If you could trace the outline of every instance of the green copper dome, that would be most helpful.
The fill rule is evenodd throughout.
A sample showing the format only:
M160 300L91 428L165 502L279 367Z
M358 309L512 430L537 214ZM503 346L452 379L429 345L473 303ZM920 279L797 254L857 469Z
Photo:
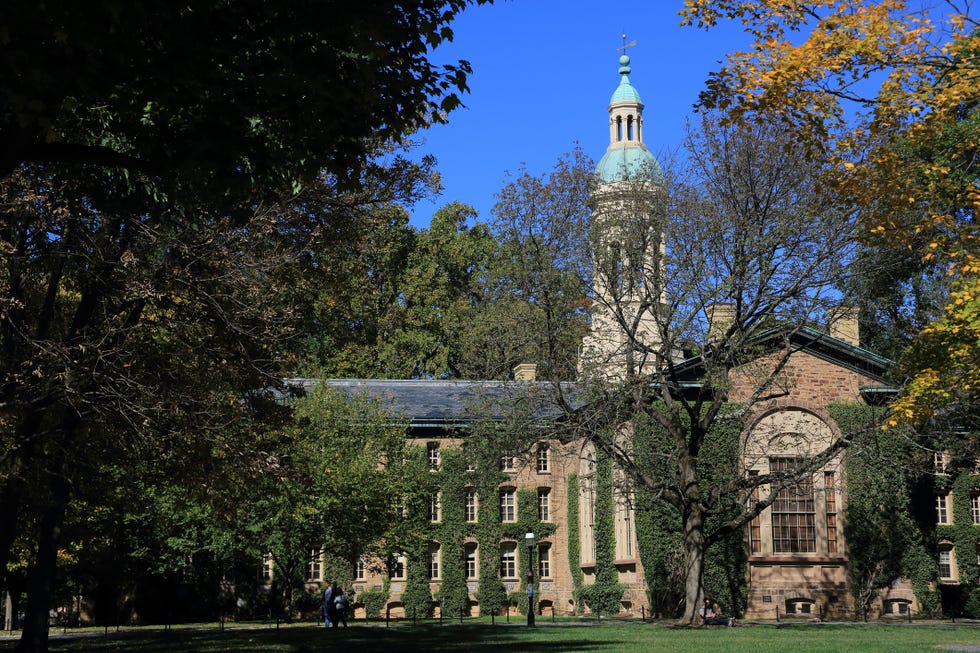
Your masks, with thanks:
M654 156L641 144L609 149L597 165L596 173L602 183L613 183L623 181L651 181L660 182L663 178L662 169Z
M643 106L637 91L629 82L628 75L631 71L629 57L624 55L619 58L620 84L613 95L609 106L610 120L610 145L596 168L596 174L600 182L604 184L626 181L651 182L659 183L663 181L662 169L656 159L642 142L642 112Z
M629 66L630 60L628 56L624 55L619 59L620 65L619 72L621 76L621 80L619 85L612 96L610 103L614 103L624 101L628 101L642 103L639 94L636 90L630 83L628 76L632 69Z

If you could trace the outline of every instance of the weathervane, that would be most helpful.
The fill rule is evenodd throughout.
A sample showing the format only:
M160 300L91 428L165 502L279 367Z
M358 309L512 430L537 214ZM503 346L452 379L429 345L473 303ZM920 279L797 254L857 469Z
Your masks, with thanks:
M627 35L624 33L622 33L623 46L618 48L617 47L617 51L623 51L624 56L628 48L636 45L636 41L635 39L626 44Z

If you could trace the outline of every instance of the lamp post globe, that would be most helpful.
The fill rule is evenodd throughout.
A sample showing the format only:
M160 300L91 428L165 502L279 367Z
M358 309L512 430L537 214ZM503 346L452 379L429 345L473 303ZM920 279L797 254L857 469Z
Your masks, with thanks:
M535 626L534 591L534 573L533 575L535 535L532 531L528 531L525 536L525 541L527 546L528 556L527 587L528 597L527 620L527 626Z

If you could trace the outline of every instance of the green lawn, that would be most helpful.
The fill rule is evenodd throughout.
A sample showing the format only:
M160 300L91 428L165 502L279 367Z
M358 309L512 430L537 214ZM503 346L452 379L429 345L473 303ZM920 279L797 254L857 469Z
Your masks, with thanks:
M975 646L980 652L980 626L960 624L881 624L859 625L830 624L748 625L735 628L677 629L668 626L636 623L592 625L580 624L542 624L532 629L516 624L487 625L402 626L392 627L358 625L332 632L310 626L251 628L233 625L224 631L175 629L168 632L146 629L105 634L101 631L90 631L84 636L61 637L59 630L53 634L50 650L56 652L214 653L228 651L248 653L309 653L333 650L355 653L413 653L451 651L483 653L518 651L529 653L575 652L732 653L875 652L900 653L916 651L933 651L948 647ZM1 638L0 651L12 651L17 641L11 638Z

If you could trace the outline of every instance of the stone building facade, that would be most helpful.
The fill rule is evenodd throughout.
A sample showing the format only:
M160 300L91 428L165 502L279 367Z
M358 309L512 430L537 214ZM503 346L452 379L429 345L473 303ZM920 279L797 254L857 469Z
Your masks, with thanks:
M506 476L495 496L466 496L467 523L476 519L476 503L495 502L504 523L517 521L515 492L530 490L537 498L537 521L554 526L528 550L520 537L509 537L487 548L462 531L465 576L473 614L478 614L479 569L493 564L507 592L519 591L530 553L533 557L537 613L577 614L576 578L586 586L594 582L598 571L593 526L597 511L595 451L584 441L566 445L542 440L528 456L504 460L501 470ZM779 376L780 399L757 405L745 423L741 444L742 463L750 474L767 474L824 447L842 433L826 409L834 403L859 403L886 391L884 372L889 362L858 346L857 315L843 310L827 331L795 329L788 345L781 332L759 336L760 358L731 374L730 400L746 399L750 366L771 366L789 345L793 350ZM795 487L783 491L770 509L763 511L745 530L748 599L744 617L766 619L789 616L834 618L854 615L854 604L849 585L847 543L844 537L847 514L846 480L840 454ZM545 394L547 385L534 380L534 365L519 365L511 382L337 380L328 382L340 391L381 398L407 420L410 442L427 450L431 466L438 468L440 452L463 445L471 421L473 399L540 387ZM644 176L654 189L661 171L643 142L643 104L628 78L629 58L620 60L621 80L609 105L610 145L597 170L601 194L612 202L623 174ZM632 500L617 493L613 498L616 578L627 588L620 605L620 614L637 616L649 610L648 591L638 545ZM385 568L369 564L359 566L353 585L356 594L388 587L388 614L405 617L401 597L407 581L404 561L392 560ZM583 360L602 355L601 371L614 378L625 363L618 353L624 342L600 307L594 316L593 329L583 345ZM883 593L877 609L886 612L915 608L915 598L908 586L899 581ZM440 588L441 548L430 545L429 588L434 596ZM699 359L677 360L675 369L696 379ZM725 306L717 306L711 316L723 321ZM439 521L438 507L432 507L432 521Z

